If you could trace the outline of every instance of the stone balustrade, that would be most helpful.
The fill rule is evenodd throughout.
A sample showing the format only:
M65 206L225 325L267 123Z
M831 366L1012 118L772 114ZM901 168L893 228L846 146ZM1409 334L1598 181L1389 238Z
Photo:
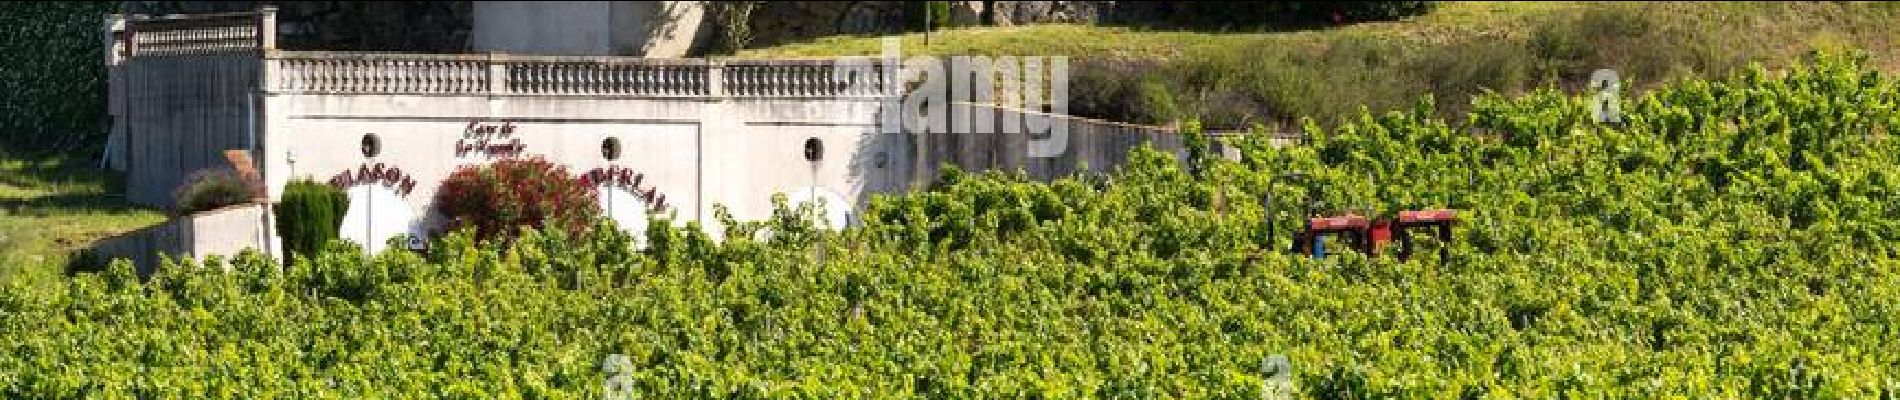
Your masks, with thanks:
M301 94L465 95L692 97L822 98L879 96L885 83L875 62L844 63L835 59L765 60L656 59L652 58L580 56L535 56L496 54L418 54L371 52L291 51L275 50L275 9L266 7L256 12L154 16L110 16L107 23L109 46L116 52L107 59L110 65L146 56L253 55L260 59L263 73L261 88L270 93Z
M281 54L268 61L274 69L268 87L270 91L290 93L426 94L481 94L489 91L489 73L486 63L453 56L394 54L373 55Z
M505 91L498 94L543 95L622 96L649 96L664 97L705 96L712 93L708 80L710 64L696 60L656 60L641 62L636 59L618 59L610 58L573 60L511 57L495 64L504 70Z
M161 16L136 16L124 20L123 31L131 33L115 38L124 44L114 47L130 56L160 56L222 54L254 50L264 45L260 32L261 22L268 13L231 13L220 14Z
M819 59L815 60L740 60L728 61L723 65L724 81L728 94L734 96L776 97L802 97L877 96L883 83L875 64L860 64L869 68L856 70L845 67L837 60Z
M685 97L778 97L797 98L876 97L883 82L876 65L858 62L857 67L842 67L832 60L744 60L654 59L623 57L488 55L433 55L388 53L268 51L264 57L270 68L269 90L280 93L335 94L476 94L501 95Z

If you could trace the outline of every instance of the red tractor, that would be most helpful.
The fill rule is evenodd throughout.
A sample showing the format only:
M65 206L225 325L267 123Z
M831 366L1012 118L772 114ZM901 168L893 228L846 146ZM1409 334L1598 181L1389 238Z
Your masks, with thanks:
M1341 216L1309 218L1304 230L1294 237L1294 247L1297 252L1315 257L1324 257L1327 237L1337 238L1349 248L1356 249L1366 254L1378 254L1397 239L1397 249L1400 260L1408 259L1417 247L1412 235L1416 230L1425 230L1427 235L1435 235L1440 243L1449 243L1451 239L1451 227L1456 221L1456 211L1448 209L1435 209L1415 211L1400 211L1397 218L1372 221L1363 216L1351 214ZM1449 246L1440 246L1441 258L1449 258Z
M1396 238L1398 256L1403 260L1409 258L1415 250L1416 244L1412 236L1415 231L1423 230L1427 235L1435 235L1439 242L1441 259L1449 259L1449 244L1452 240L1451 229L1457 218L1456 211L1449 209L1412 210L1402 211L1393 219L1374 220L1348 212L1344 215L1328 217L1311 217L1326 207L1319 202L1320 194L1316 186L1308 185L1304 215L1308 216L1305 228L1293 237L1293 248L1295 252L1315 257L1325 257L1326 237L1336 237L1348 247L1372 256L1378 254ZM1263 206L1268 210L1267 243L1275 243L1274 236L1277 230L1272 215L1277 212L1271 189L1262 196ZM1308 175L1296 171L1272 175L1267 183L1269 190L1278 180L1287 179L1305 181Z

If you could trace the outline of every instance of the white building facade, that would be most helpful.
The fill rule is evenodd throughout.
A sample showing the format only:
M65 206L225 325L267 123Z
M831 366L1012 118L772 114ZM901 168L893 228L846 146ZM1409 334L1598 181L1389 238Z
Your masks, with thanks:
M713 205L722 204L743 220L769 217L774 194L827 199L832 222L849 224L871 194L900 192L933 178L942 164L970 169L1012 168L1043 178L1112 167L1141 142L1178 149L1179 139L1164 129L1004 110L996 118L1042 118L1070 126L1065 151L1053 157L1028 158L1026 134L953 134L882 129L878 121L890 98L878 90L891 79L880 67L843 73L835 60L709 60L590 56L456 55L275 50L272 10L260 12L172 17L116 17L107 21L110 111L114 121L108 163L127 172L128 198L140 204L170 205L172 190L192 171L230 166L221 153L235 149L248 151L274 203L288 181L307 178L348 189L353 201L342 232L344 237L374 244L398 235L426 236L444 227L433 206L437 185L456 169L509 157L543 157L601 185L604 210L633 229L650 214L711 224ZM824 153L808 159L806 146L820 142Z

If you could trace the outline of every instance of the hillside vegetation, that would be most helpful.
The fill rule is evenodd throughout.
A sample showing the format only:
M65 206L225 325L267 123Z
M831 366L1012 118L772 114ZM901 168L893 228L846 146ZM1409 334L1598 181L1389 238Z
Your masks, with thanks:
M0 9L0 52L9 56L0 59L0 155L38 159L81 154L97 155L106 140L105 113L106 71L101 31L104 16L118 8L117 2L75 1L71 2L20 2Z
M1589 123L1586 99L1551 91L1476 98L1466 119L1493 134L1476 138L1439 120L1427 100L1404 112L1359 115L1333 130L1314 126L1311 145L1283 149L1247 142L1244 162L1196 158L1184 162L1147 150L1113 174L1037 183L1004 174L947 173L933 190L875 199L861 228L820 231L790 210L764 223L734 223L720 244L696 229L651 223L645 250L632 250L630 237L601 232L583 240L530 232L510 246L474 242L467 232L437 240L427 256L396 250L367 260L345 245L281 267L255 255L168 267L145 281L124 264L51 282L5 282L0 295L0 397L437 398L590 398L622 389L643 397L796 398L1257 398L1282 386L1262 369L1275 354L1290 361L1289 385L1303 398L1890 398L1900 393L1900 258L1900 204L1891 201L1899 184L1900 83L1854 59L1830 56L1783 73L1751 68L1716 81L1685 80L1627 100L1626 125ZM1257 200L1269 191L1290 203L1305 202L1309 186L1329 208L1362 207L1381 215L1405 208L1452 207L1463 212L1448 259L1427 251L1409 262L1346 253L1318 260L1285 253L1287 234L1268 244L1265 217L1291 227L1300 216L1285 210L1269 214ZM1266 186L1271 175L1303 170L1310 181Z
M1195 116L1216 129L1245 128L1260 122L1275 130L1297 130L1297 117L1314 117L1326 126L1357 114L1362 106L1375 113L1408 108L1419 95L1433 94L1442 117L1455 120L1470 109L1469 97L1487 90L1516 95L1548 85L1578 92L1591 71L1603 68L1618 70L1627 88L1647 89L1674 77L1721 77L1756 61L1772 69L1790 66L1811 50L1892 49L1900 37L1900 6L1886 2L1441 2L1429 13L1399 21L1355 24L1336 28L1277 32L1160 31L1110 26L1052 25L953 29L931 33L899 36L906 55L1058 55L1072 57L1071 111L1121 121L1164 124ZM882 49L880 37L842 36L741 52L738 57L752 58L874 55ZM1900 55L1879 50L1871 64L1892 72L1900 65Z

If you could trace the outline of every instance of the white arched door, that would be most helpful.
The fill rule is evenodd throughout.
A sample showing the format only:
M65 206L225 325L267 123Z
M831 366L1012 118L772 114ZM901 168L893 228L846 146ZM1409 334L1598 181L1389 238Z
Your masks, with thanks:
M853 203L834 191L824 187L807 187L794 190L789 193L787 199L791 206L795 208L800 207L804 204L814 204L821 210L819 214L821 218L820 224L832 229L842 229L850 225L853 214Z
M644 235L648 225L650 206L641 195L617 185L603 185L598 187L598 200L606 217L614 221L618 228L632 235L637 246L644 246Z
M349 206L339 230L340 238L360 244L370 253L379 253L387 248L386 242L390 238L403 235L411 235L411 240L421 240L419 236L412 234L413 216L409 207L395 190L380 184L360 184L347 189L350 200Z

